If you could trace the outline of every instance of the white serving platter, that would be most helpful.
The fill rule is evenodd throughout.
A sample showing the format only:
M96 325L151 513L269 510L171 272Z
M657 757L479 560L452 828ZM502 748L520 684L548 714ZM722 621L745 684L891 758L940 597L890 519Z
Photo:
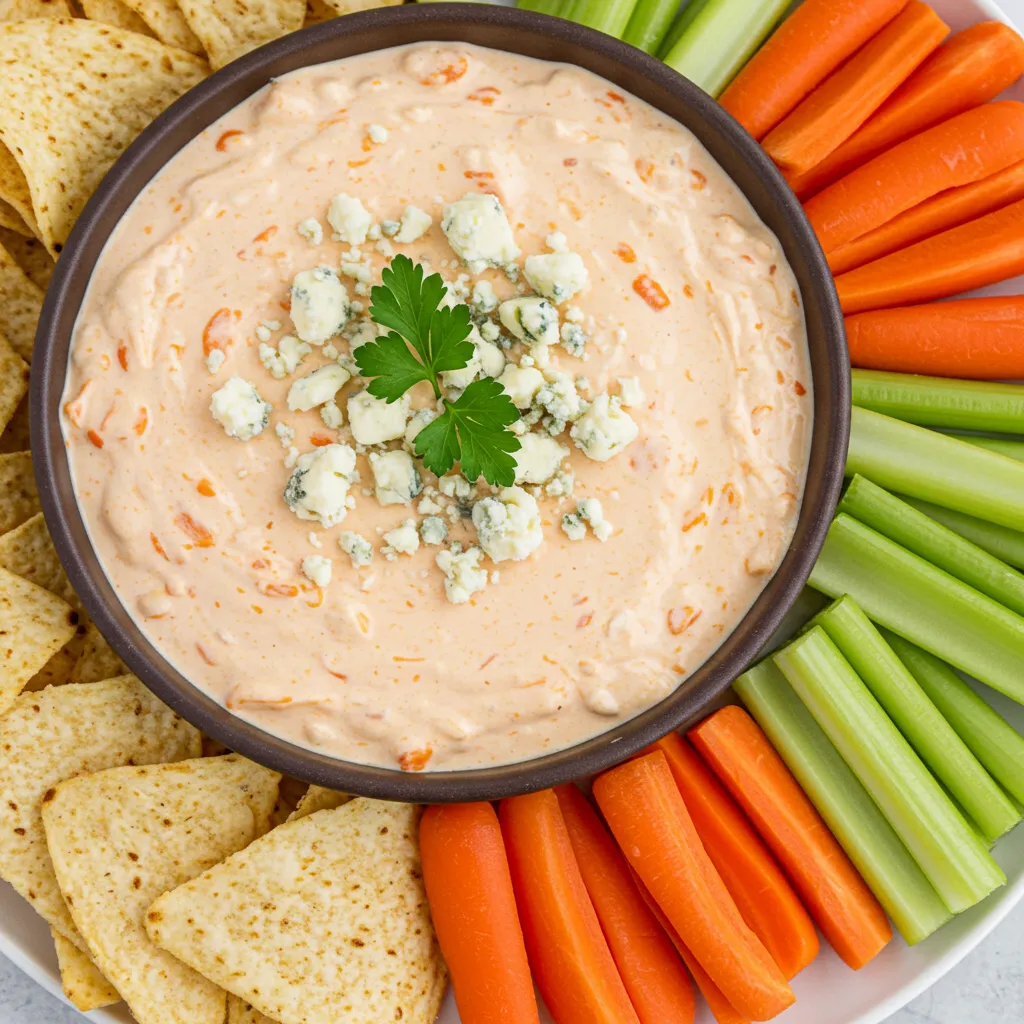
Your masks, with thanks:
M1008 875L1008 884L979 905L954 920L926 941L911 949L896 937L881 955L859 972L849 971L822 939L822 953L794 982L797 1004L775 1020L782 1024L879 1024L935 983L989 935L1024 898L1024 824L996 845L994 855ZM0 881L0 952L53 995L64 1001L52 941L47 927L9 885ZM988 18L1012 21L992 0L927 0L954 31ZM1024 733L1024 707L979 685L978 690L1017 729ZM101 1024L132 1024L132 1018L123 1005L81 1016ZM436 1024L460 1024L450 991ZM987 291L1007 294L1024 292L1024 278L1018 278ZM706 1007L698 1011L696 1024L715 1024ZM1009 91L1007 97L1024 100L1024 81ZM1012 0L1019 24L1024 18L1024 0ZM515 0L489 0L513 7ZM551 1018L544 1014L544 1024L551 1024Z

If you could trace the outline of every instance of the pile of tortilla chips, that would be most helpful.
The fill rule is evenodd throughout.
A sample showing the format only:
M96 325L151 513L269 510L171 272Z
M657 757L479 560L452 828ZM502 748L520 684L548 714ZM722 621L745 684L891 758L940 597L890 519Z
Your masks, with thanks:
M446 975L432 928L420 873L415 807L349 797L282 778L210 741L168 709L135 678L87 617L59 561L40 510L29 448L27 392L37 320L56 260L86 202L114 161L154 117L207 74L258 45L311 23L399 0L267 0L0 0L0 873L49 924L66 996L83 1012L124 1000L139 1024L325 1024L329 1022L429 1024L438 1012Z

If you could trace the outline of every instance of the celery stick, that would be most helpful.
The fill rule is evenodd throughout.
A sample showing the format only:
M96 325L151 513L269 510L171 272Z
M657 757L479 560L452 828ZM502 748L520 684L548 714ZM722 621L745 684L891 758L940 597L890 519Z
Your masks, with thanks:
M974 435L956 435L959 439L1005 456L1014 460L1024 462L1024 441L985 437Z
M624 41L652 54L656 53L661 45L679 8L678 0L639 0L622 37Z
M974 822L989 844L1015 827L1022 819L1006 796L939 711L854 600L847 595L834 603L814 620L827 634L925 764L964 810L969 823Z
M827 606L830 601L820 592L806 586L800 593L776 630L762 649L759 656L765 657L785 644L804 628L810 620Z
M733 687L755 718L908 944L920 942L950 919L951 914L894 830L779 670L769 659L740 676Z
M713 96L718 96L758 48L783 15L789 5L789 0L707 0L692 13L687 9L682 16L681 34L664 58L665 62Z
M999 559L907 503L860 476L854 476L839 504L839 511L844 512L1019 614L1024 616L1024 576Z
M901 494L904 501L1001 560L1020 569L1024 569L1024 533L920 500Z
M849 593L871 619L1024 704L1024 619L845 514L840 514L831 525L821 554L810 576L810 585L836 599Z
M517 0L517 7L521 9L535 11L535 12L564 17L566 16L564 10L572 0Z
M852 411L851 432L846 471L849 476L859 473L880 486L1015 529L1024 529L1024 464L952 437L864 409L854 407Z
M889 821L951 912L960 913L979 902L1007 880L1004 873L957 810L822 628L818 626L773 656L774 660L796 692Z
M1024 738L947 665L933 655L885 629L882 633L894 651L932 701L987 770L1016 801L1024 804Z
M853 405L923 426L940 427L1003 433L1024 433L1024 386L1009 384L922 376L881 371L854 369L851 375Z
M659 57L664 60L697 17L708 5L711 0L689 0L669 30L658 52Z
M637 0L576 0L569 15L573 21L591 28L604 32L617 38L621 38L628 24Z

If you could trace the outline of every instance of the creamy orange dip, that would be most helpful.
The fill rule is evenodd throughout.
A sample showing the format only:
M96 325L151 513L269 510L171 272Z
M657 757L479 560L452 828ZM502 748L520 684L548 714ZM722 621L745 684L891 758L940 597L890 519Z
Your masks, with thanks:
M800 298L781 246L690 132L643 102L580 69L464 45L418 44L304 69L273 83L204 131L147 186L112 235L95 271L76 327L62 421L79 500L106 574L149 639L183 674L241 716L293 741L349 760L421 770L470 768L527 759L586 739L668 696L733 630L779 564L793 533L802 496L812 421L811 377ZM409 393L409 408L367 413L351 349L379 333L368 319L368 291L397 252L444 276L452 300L470 305L483 372L513 385L535 448L515 493L427 472L418 459L380 457L412 450L410 416L435 404L425 383ZM304 468L325 451L348 504L318 518ZM493 307L547 291L545 337L515 337L538 305ZM483 519L508 512L526 533L485 542ZM575 254L549 281L551 264L529 256Z

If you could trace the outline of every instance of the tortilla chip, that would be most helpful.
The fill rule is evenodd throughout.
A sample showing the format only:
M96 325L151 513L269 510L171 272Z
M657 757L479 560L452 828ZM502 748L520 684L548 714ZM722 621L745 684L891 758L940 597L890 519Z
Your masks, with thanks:
M12 209L29 233L39 237L39 231L32 205L31 196L27 181L18 163L6 145L0 142L0 200ZM20 230L18 223L6 224L16 231Z
M8 230L23 235L30 236L32 233L19 213L15 210L13 206L5 200L0 199L0 228Z
M75 945L51 928L51 933L55 946L64 994L74 1007L84 1013L120 1002L120 996L99 971L87 955L79 950Z
M85 685L59 687L21 695L0 721L0 876L10 883L50 925L85 952L85 943L75 928L57 884L46 843L40 811L45 798L61 782L73 777L131 763L138 765L178 761L197 756L200 744L198 731L170 711L136 678L130 675Z
M146 913L154 899L196 877L250 843L264 831L277 797L279 775L235 754L223 757L141 767L116 768L63 782L42 809L43 824L58 883L80 934L86 939L92 959L117 988L140 1024L224 1024L227 994L151 942L144 927Z
M59 596L81 614L81 605L60 562L46 526L44 518L41 511L15 529L0 536L0 566Z
M201 43L187 23L179 6L172 0L123 0L124 4L134 13L138 14L156 37L166 45L182 49L199 56L205 55Z
M28 365L14 350L2 333L0 333L0 433L2 433L15 414L28 389L29 370Z
M70 683L89 683L111 678L128 673L128 669L100 632L94 623L89 623L85 634L82 653L71 674Z
M188 24L202 43L209 58L211 67L215 70L263 44L301 28L306 14L306 0L235 0L231 3L225 3L221 0L181 0L181 6Z
M30 447L29 401L27 395L20 403L6 428L0 432L0 455L8 455L28 451ZM4 498L0 496L0 506Z
M324 6L330 9L335 16L358 12L376 8L401 5L405 0L320 0Z
M27 683L75 634L79 616L68 604L48 591L4 569L0 569L0 714L8 710Z
M27 179L40 234L49 251L56 257L87 200L114 161L145 126L183 92L200 81L208 71L205 62L146 37L87 20L46 19L0 25L0 134L0 140L11 150ZM18 339L8 330L9 339L20 352Z
M0 0L0 21L17 21L36 18L48 18L71 17L72 13L66 0Z
M157 899L147 915L147 930L156 943L267 1016L284 1024L375 1024L400 1020L405 1024L433 1024L445 986L445 971L430 921L416 841L419 812L416 806L359 799L279 827L200 877Z
M154 34L145 21L121 0L81 0L85 16L91 20L107 24L128 31L133 31L153 38Z
M85 627L80 622L71 640L54 655L49 660L24 686L23 692L31 692L43 690L49 686L59 686L69 684L72 680L74 668L81 656L84 640Z
M321 23L336 17L336 12L327 6L324 0L309 0L304 23L304 27Z
M29 450L0 455L0 533L5 533L17 527L41 510Z
M288 820L292 821L299 820L321 810L338 808L352 799L350 795L317 786L310 786L295 808Z
M55 264L53 259L39 240L6 228L0 225L0 245L5 248L34 284L45 292L52 276Z
M43 292L26 274L6 249L0 244L0 333L4 334L16 352L30 363L36 329L43 300ZM50 22L38 21L33 24L46 25ZM0 121L6 113L0 112ZM0 84L4 79L0 75Z
M233 995L229 995L228 1001L227 1024L276 1024L249 1004Z

